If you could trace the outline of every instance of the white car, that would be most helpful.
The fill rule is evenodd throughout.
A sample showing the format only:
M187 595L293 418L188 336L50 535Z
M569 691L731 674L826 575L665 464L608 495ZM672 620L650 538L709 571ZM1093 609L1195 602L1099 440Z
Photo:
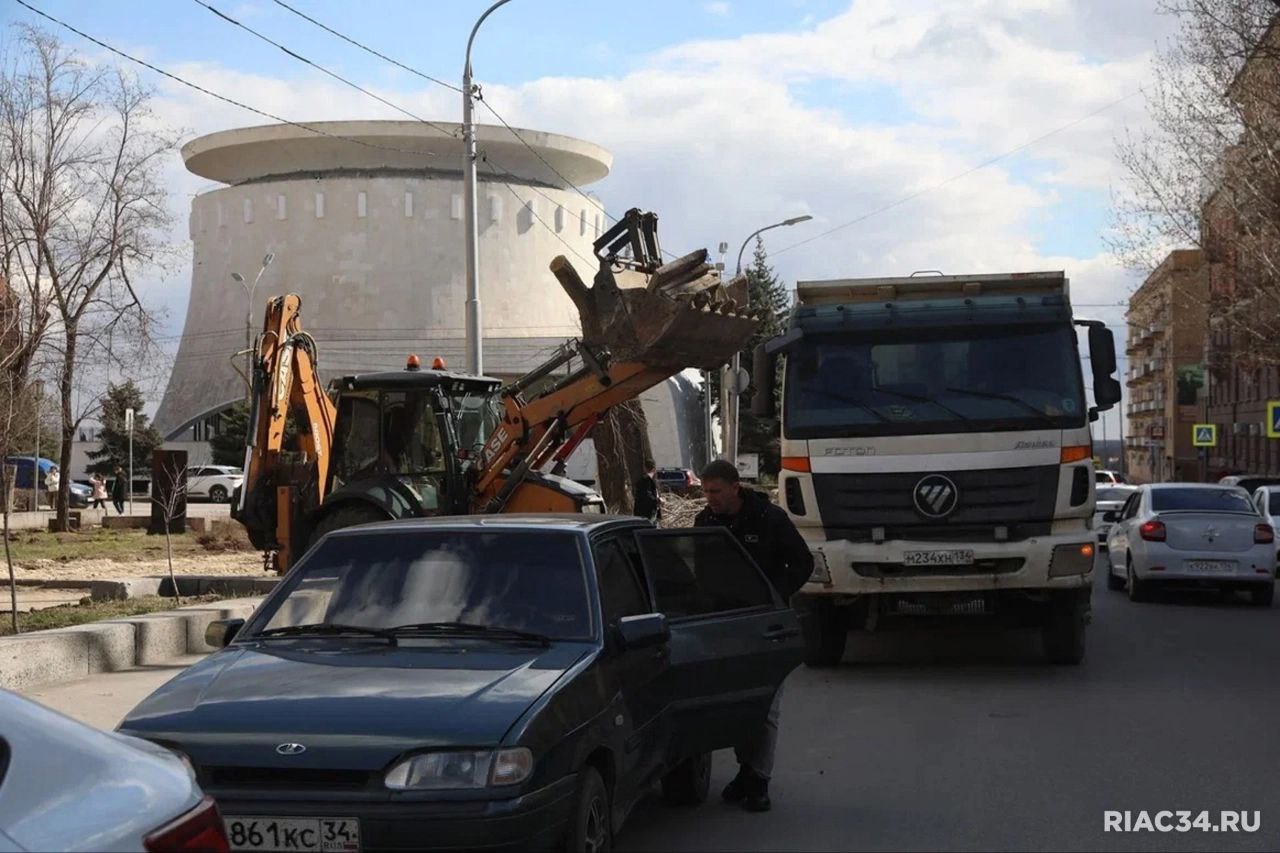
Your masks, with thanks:
M1280 529L1280 486L1272 486L1259 487L1254 493L1253 500L1261 515L1268 519L1274 529ZM1280 568L1280 554L1277 554L1278 566Z
M1116 471L1103 469L1095 471L1095 484L1100 487L1119 485L1125 485L1124 477Z
M15 851L226 851L230 847L216 803L199 789L189 763L170 750L133 737L96 730L9 691L0 691L0 778L0 853Z
M1112 525L1104 519L1106 513L1120 510L1130 495L1137 491L1137 487L1128 485L1105 485L1099 484L1096 488L1096 505L1093 525L1097 535L1099 548L1104 551L1107 547L1107 536Z
M1200 484L1171 483L1140 486L1127 500L1119 513L1107 512L1103 518L1113 524L1108 535L1108 587L1117 590L1128 586L1130 600L1147 600L1154 584L1179 582L1213 586L1226 590L1248 590L1254 605L1270 606L1274 596L1276 555L1274 527L1258 511L1247 492L1238 487Z
M239 467L215 465L189 467L187 471L187 496L192 497L206 497L216 503L226 502L229 498L243 483L243 470Z

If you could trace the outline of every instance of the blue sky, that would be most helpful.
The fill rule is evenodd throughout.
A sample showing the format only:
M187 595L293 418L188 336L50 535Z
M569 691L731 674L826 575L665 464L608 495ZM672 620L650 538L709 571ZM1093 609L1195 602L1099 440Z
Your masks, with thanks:
M1111 189L1122 176L1113 154L1115 136L1144 122L1141 97L1105 106L1138 90L1149 76L1149 52L1171 23L1154 13L1152 0L658 0L646 3L587 3L580 0L513 0L488 19L477 41L473 64L487 97L512 123L589 138L614 153L613 173L591 188L615 212L637 205L661 211L666 246L736 245L759 224L806 212L814 221L771 234L768 245L783 279L906 274L917 268L976 273L1013 269L1067 269L1078 303L1103 305L1123 300L1138 280L1109 256L1105 242ZM393 117L386 110L186 0L29 0L33 5L121 48L222 92L291 119ZM288 0L311 16L427 74L458 83L467 33L489 0L374 0L361 4L331 0ZM457 120L458 96L347 45L268 0L205 0L317 62L433 119ZM159 80L159 112L194 135L263 121ZM180 269L156 288L170 310L169 331L180 333L189 271ZM183 197L208 185L190 178L175 158L173 177ZM886 207L866 220L788 252L791 244ZM11 0L0 0L0 16L8 20L39 20ZM1118 326L1123 310L1089 310ZM1056 129L1050 136L1009 157L1002 154ZM67 43L92 54L94 47L60 31ZM185 201L175 201L175 219L185 221ZM996 164L958 178L991 157Z

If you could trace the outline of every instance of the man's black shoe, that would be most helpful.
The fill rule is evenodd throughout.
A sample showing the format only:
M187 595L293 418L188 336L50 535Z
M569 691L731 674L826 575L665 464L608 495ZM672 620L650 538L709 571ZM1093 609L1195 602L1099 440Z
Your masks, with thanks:
M747 811L756 812L765 812L771 810L771 802L768 792L769 779L752 776L747 785L743 806Z
M748 791L753 775L746 767L740 767L738 773L732 781L725 786L721 793L722 800L729 803L742 802L748 795Z

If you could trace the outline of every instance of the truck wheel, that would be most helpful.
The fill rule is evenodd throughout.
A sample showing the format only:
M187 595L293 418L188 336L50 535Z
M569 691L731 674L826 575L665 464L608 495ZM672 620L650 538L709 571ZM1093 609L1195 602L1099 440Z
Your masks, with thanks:
M1042 633L1044 651L1048 662L1055 664L1077 665L1083 660L1085 652L1085 640L1088 611L1087 599L1073 591L1052 593L1047 605Z
M707 798L710 787L711 765L711 753L704 753L685 760L661 779L663 798L667 804L678 806L696 806L702 804Z
M599 773L593 766L586 766L581 772L576 805L565 841L565 851L607 851L611 849L612 837L610 822L609 793Z
M1270 607L1273 603L1275 587L1273 583L1250 590L1250 600L1253 605L1263 607Z
M849 609L822 603L810 604L801 615L801 623L805 648L805 664L810 667L827 667L839 665L843 657L849 629Z
M371 506L363 503L352 503L338 508L324 515L311 531L308 545L313 545L326 534L332 531L348 527L369 523L388 520L388 516Z

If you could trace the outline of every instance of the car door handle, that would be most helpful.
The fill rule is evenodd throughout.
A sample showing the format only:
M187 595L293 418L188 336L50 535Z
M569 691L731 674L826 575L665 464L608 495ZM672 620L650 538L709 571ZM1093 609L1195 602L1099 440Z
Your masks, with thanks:
M762 635L765 640L776 641L798 636L800 632L798 628L775 625L768 628Z

